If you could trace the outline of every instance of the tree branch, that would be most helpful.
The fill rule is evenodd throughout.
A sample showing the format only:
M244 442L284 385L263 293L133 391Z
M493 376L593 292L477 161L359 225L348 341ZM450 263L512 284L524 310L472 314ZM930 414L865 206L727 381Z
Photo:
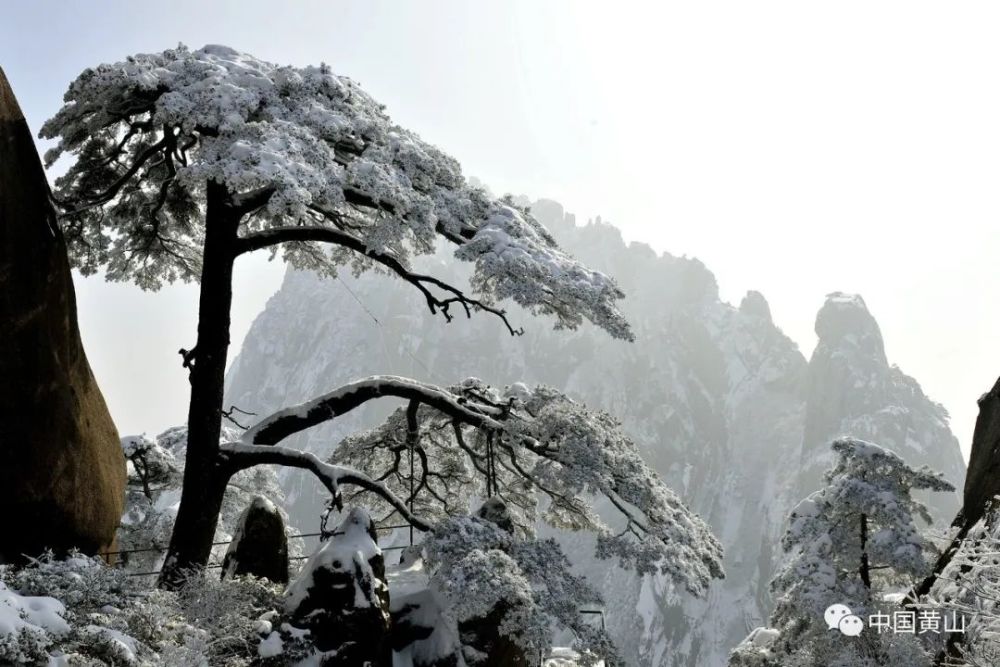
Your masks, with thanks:
M381 497L393 507L412 525L423 532L432 529L429 523L409 510L405 502L390 491L387 486L354 469L325 463L313 454L289 448L277 446L264 447L243 442L230 442L220 445L220 453L234 466L235 471L263 464L275 464L309 470L321 481L331 494L338 509L342 509L340 490L341 485L352 485L376 494Z
M488 430L503 430L503 425L494 417L502 417L502 410L473 403L437 386L397 376L374 376L344 386L310 401L275 413L257 423L244 434L243 441L256 445L274 445L291 435L342 415L371 400L384 397L393 397L413 400L432 407L456 420Z
M505 311L468 296L461 290L435 277L413 272L398 258L390 253L375 250L367 246L363 240L340 229L324 226L286 226L269 228L243 236L237 242L236 255L242 254L288 242L324 242L342 246L365 256L386 267L398 276L421 291L431 312L435 314L439 312L450 322L453 318L449 308L455 303L463 308L467 317L471 317L473 309L490 313L501 319L511 335L523 335L523 328L514 329L507 317ZM338 225L342 222L338 215L313 207L315 211ZM428 287L433 286L450 295L446 297L438 297Z
M65 218L77 215L87 209L99 206L112 200L119 193L121 189L145 164L152 157L167 147L171 138L165 135L161 140L151 145L139 154L131 166L113 183L103 191L85 197L82 205L66 211L62 214ZM67 203L52 197L61 206L66 207Z

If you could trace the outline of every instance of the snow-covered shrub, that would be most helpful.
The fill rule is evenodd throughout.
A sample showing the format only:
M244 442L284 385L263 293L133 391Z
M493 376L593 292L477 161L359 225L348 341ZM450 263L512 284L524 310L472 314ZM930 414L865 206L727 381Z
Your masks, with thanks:
M48 609L58 614L58 632L48 623L44 642L37 634L29 638L33 653L31 659L24 657L14 664L46 664L52 655L65 661L72 655L75 664L133 664L139 644L115 627L112 617L141 593L134 582L122 571L107 567L100 559L74 554L65 559L58 560L47 554L24 567L0 566L0 584L8 594L38 601L38 609ZM21 646L26 646L27 636L22 636Z
M280 608L282 597L281 587L267 580L244 576L223 580L208 574L202 577L186 582L177 592L177 604L187 623L208 632L205 652L211 659L211 664L222 664L226 661L254 657L256 650L256 644L259 628L257 619Z
M71 553L66 559L57 559L49 553L24 567L0 566L0 580L10 588L24 595L49 596L56 598L72 612L84 614L97 611L106 606L119 606L138 592L137 584L124 571L106 566L101 559L89 557L78 553Z
M191 577L177 593L148 588L144 579L129 576L124 570L109 567L99 559L76 554L62 561L48 555L24 567L0 566L0 664L48 664L84 667L103 665L227 665L234 667L250 664L256 654L257 618L279 607L281 590L267 581L244 577L223 581L214 576ZM28 610L17 616L23 625L9 626L9 610Z

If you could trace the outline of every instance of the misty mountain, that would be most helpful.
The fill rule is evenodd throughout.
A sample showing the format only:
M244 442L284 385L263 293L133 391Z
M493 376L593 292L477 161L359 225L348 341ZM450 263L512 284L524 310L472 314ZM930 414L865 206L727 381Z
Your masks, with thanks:
M616 341L590 325L575 331L552 331L552 322L511 308L510 319L526 333L513 338L497 320L483 313L449 322L431 314L413 287L383 275L351 276L348 270L334 280L289 270L281 287L255 321L229 371L226 404L259 414L304 401L360 376L390 373L446 384L474 375L496 386L518 381L550 384L619 417L648 460L687 503L709 521L726 549L726 579L714 585L706 599L696 600L654 577L642 579L576 549L570 552L579 565L604 591L607 624L632 665L709 666L724 664L727 652L768 615L771 603L767 585L775 571L784 521L792 505L819 486L823 470L833 461L828 442L838 435L852 435L874 441L904 456L909 464L933 466L961 489L965 469L944 408L925 397L916 381L888 363L879 327L859 296L829 294L817 317L818 344L809 361L773 321L764 295L749 291L737 308L720 300L714 276L699 260L657 253L642 243L625 244L617 228L600 221L580 227L556 202L536 201L531 210L568 251L593 267L614 276L628 296L623 305L637 335L635 344ZM396 406L388 402L356 411L291 440L288 444L327 456L345 434L373 425ZM310 475L284 470L280 474L293 524L315 531L326 495ZM461 285L467 271L442 253L423 260L437 276ZM958 494L938 495L931 510L939 522L950 520L959 506ZM586 538L560 535L566 545L578 545Z

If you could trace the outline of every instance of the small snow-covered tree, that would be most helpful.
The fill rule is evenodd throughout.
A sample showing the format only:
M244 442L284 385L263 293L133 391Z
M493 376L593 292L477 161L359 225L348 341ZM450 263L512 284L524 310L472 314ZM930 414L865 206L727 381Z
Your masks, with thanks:
M938 474L926 468L914 470L895 454L869 442L844 437L831 445L838 458L833 468L825 473L826 486L799 503L790 515L788 529L781 544L789 556L771 583L777 600L770 622L778 636L767 636L766 646L758 637L748 638L733 654L731 665L884 665L913 666L925 663L926 657L918 642L903 635L880 635L868 630L856 638L828 628L823 614L830 605L843 604L863 620L883 605L885 594L904 591L929 571L936 548L917 526L917 517L930 524L928 510L910 494L914 490L950 491L954 488Z
M238 257L257 251L278 252L294 265L334 274L341 266L382 269L414 285L431 309L450 319L455 312L485 311L498 317L512 334L517 332L495 302L509 298L533 312L555 316L557 327L577 327L585 317L618 338L631 339L630 329L614 304L623 295L611 279L584 266L563 252L542 225L508 199L496 200L466 182L456 161L389 119L381 105L350 80L326 67L281 67L220 45L191 51L183 47L85 70L68 88L62 109L42 127L41 137L58 140L45 159L49 165L67 152L74 158L55 188L62 228L74 265L87 274L103 269L108 280L130 280L149 290L174 280L200 281L197 341L191 350L181 350L184 366L190 370L189 449L182 496L162 583L177 586L181 570L207 561L230 470L219 451L224 377L228 355L233 266ZM439 238L456 245L455 259L474 263L471 293L410 268L410 256L431 252Z
M122 444L127 466L127 479L125 505L118 533L119 560L135 572L151 572L157 570L169 541L173 526L174 514L173 510L179 498L183 472L183 465L169 448L163 446L157 441L143 435L122 437Z

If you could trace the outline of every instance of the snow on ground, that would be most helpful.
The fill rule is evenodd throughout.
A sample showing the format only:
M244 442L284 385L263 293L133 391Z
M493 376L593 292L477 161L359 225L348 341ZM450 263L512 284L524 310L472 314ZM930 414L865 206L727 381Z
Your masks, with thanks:
M6 585L0 582L0 637L15 634L24 629L30 632L47 633L58 635L68 632L70 627L63 617L65 610L64 604L54 598L41 596L22 596L8 589Z

